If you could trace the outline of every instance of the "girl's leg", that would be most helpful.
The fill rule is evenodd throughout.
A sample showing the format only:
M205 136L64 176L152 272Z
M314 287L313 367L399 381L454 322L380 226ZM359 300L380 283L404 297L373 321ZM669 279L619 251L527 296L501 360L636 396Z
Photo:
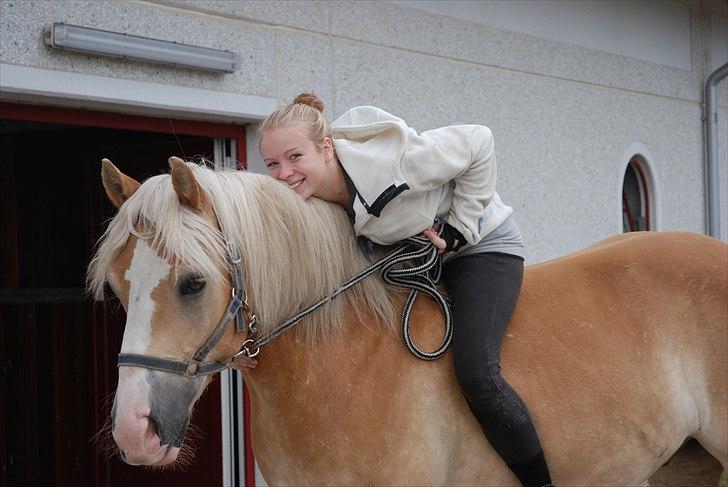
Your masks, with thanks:
M452 302L454 329L452 345L456 376L468 404L490 443L524 485L540 487L551 483L549 474L537 434L527 408L517 393L509 386L500 373L500 352L502 340L519 294L523 276L523 260L516 256L498 253L481 253L456 258L445 264L443 278Z

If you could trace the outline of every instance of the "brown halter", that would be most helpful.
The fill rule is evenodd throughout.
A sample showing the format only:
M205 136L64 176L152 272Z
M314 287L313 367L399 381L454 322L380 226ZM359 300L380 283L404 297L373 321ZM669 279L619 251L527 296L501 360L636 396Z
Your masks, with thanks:
M138 354L119 354L117 366L134 366L175 373L190 378L216 373L229 367L236 357L243 354L253 357L258 353L259 349L253 353L247 348L253 343L253 339L246 340L238 353L225 363L216 361L204 362L205 358L221 339L231 321L235 321L237 334L243 332L246 328L246 320L249 335L255 335L258 330L258 320L248 304L244 285L243 270L239 253L232 245L228 244L228 264L233 281L232 296L229 304L223 316L207 341L197 351L191 360L185 361L180 361Z

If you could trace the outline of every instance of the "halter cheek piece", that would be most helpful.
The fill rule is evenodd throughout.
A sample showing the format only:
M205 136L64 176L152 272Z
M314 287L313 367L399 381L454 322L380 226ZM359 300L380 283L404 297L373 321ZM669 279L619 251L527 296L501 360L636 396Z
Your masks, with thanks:
M228 265L233 280L232 297L224 314L211 335L201 348L199 348L192 359L185 362L138 354L119 354L117 366L134 366L175 373L190 378L216 373L229 367L236 357L242 354L253 357L259 353L259 348L253 347L254 339L258 332L258 320L248 304L244 285L243 270L239 253L232 245L228 244ZM225 363L214 361L204 362L205 358L221 339L231 321L235 321L237 334L242 333L246 328L247 321L248 338L243 344L241 350Z

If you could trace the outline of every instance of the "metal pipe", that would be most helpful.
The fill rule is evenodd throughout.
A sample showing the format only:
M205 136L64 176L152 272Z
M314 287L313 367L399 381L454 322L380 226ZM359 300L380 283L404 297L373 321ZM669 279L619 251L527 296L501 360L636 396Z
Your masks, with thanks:
M708 230L710 236L719 239L721 235L720 228L719 168L718 159L718 139L716 135L718 122L718 112L716 92L718 83L728 75L728 63L719 68L710 75L705 87L705 113L704 117L706 121L706 152L707 174L708 204Z

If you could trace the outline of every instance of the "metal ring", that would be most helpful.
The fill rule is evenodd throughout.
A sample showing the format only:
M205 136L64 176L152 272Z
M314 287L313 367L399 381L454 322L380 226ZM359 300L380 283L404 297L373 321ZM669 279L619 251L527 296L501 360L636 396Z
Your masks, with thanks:
M244 355L250 358L253 358L258 355L260 351L260 347L256 347L255 351L251 352L247 345L254 343L255 340L249 339L244 341L239 352L234 355L233 360L240 355Z

